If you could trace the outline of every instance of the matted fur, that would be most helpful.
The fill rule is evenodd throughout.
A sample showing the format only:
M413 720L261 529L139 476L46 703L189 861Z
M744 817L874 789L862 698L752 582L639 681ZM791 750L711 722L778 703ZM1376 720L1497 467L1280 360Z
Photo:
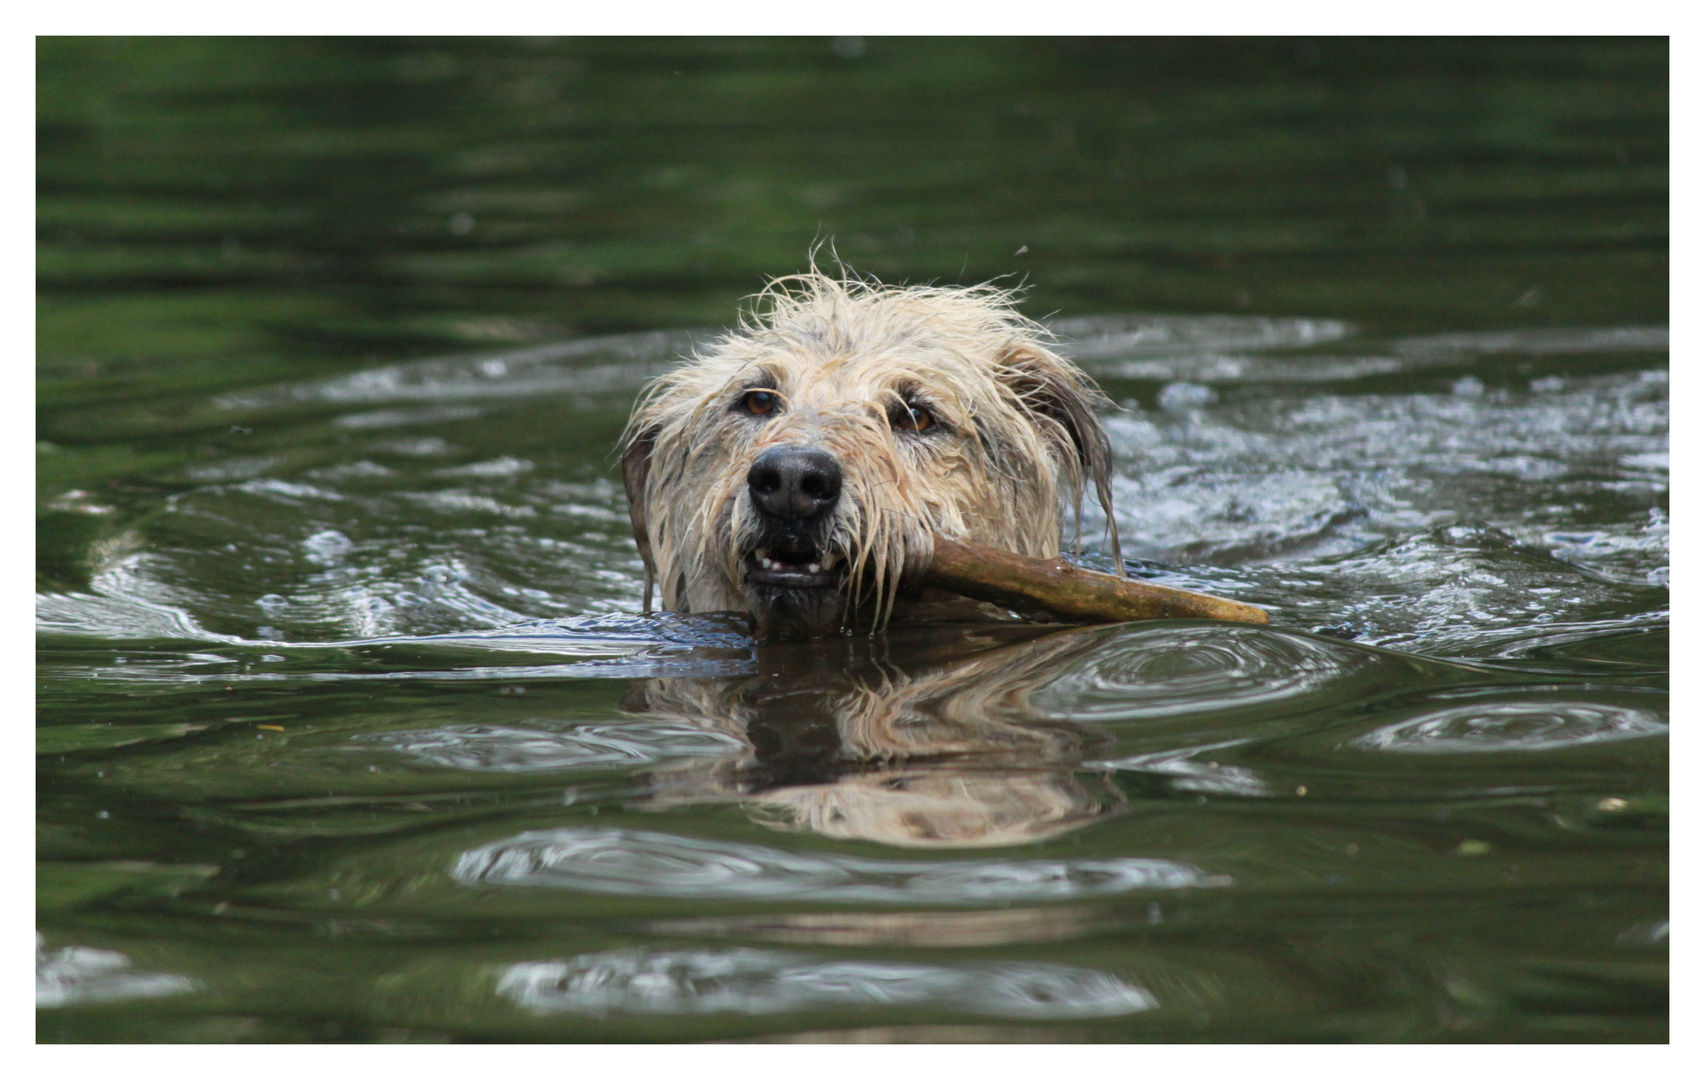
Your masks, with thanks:
M653 577L661 587L663 607L678 611L757 610L743 575L760 526L746 483L757 456L775 447L810 447L834 455L842 470L841 494L826 528L825 550L848 564L835 614L840 625L884 623L907 576L930 559L934 531L1038 558L1059 554L1064 506L1079 512L1085 482L1093 483L1110 522L1109 448L1094 412L1109 402L1077 367L1047 347L1045 330L1013 309L1013 293L994 287L899 287L812 271L774 280L733 330L648 387L624 435L624 476L637 543L648 567L647 605ZM938 423L927 434L894 429L889 417L905 397L930 409ZM771 415L756 417L738 407L744 393L759 383L776 394L780 404Z

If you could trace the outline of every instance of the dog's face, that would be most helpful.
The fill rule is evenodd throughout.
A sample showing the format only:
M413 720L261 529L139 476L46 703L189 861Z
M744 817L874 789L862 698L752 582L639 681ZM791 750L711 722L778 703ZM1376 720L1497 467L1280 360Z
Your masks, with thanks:
M637 540L670 610L746 610L756 618L761 635L811 636L860 618L884 619L907 576L928 561L936 531L1041 558L1058 554L1062 504L1091 479L1107 502L1107 441L1092 411L1105 400L1079 371L1043 346L1038 329L1011 311L1007 296L991 289L891 289L811 275L780 281L765 293L770 310L654 385L629 426L623 472Z

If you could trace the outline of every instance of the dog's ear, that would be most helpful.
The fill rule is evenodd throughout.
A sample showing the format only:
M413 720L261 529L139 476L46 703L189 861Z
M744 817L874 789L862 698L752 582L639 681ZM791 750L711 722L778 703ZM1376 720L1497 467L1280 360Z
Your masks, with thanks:
M636 543L645 567L644 612L649 614L651 609L655 570L645 506L645 494L658 428L650 427L632 432L625 441L621 462L623 479L631 525Z
M1032 345L1021 345L1009 349L999 357L1004 379L1028 411L1058 425L1070 439L1082 478L1093 484L1108 521L1111 555L1118 575L1126 576L1111 495L1111 445L1095 411L1099 408L1111 407L1111 403L1098 387L1070 363Z

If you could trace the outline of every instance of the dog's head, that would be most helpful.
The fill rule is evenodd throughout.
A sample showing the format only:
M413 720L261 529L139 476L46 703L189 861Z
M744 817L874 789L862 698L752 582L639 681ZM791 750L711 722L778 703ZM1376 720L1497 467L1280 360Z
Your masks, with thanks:
M747 610L756 617L761 633L809 636L860 617L884 620L907 574L928 563L936 531L1040 558L1058 554L1062 505L1077 506L1085 482L1093 482L1104 506L1109 504L1107 439L1094 414L1107 401L1080 371L1046 346L1042 329L1013 310L1010 294L994 288L889 287L809 273L776 281L760 295L760 309L710 348L650 386L624 436L623 471L636 540L669 610Z

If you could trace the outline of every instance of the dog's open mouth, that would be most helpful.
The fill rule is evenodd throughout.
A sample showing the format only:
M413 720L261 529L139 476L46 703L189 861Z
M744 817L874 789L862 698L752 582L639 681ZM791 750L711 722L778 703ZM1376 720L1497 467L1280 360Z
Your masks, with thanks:
M835 553L810 546L800 547L757 548L746 557L747 581L752 585L791 589L828 588L836 585L844 572L845 562Z

